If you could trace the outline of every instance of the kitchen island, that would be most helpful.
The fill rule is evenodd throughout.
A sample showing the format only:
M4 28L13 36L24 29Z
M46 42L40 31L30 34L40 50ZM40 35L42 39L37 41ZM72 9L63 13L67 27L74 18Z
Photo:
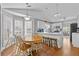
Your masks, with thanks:
M72 33L72 43L73 47L75 47L79 48L79 32L74 32L76 33Z
M62 33L37 33L45 37L47 37L57 39L57 43L59 49L60 48L63 46L63 38Z

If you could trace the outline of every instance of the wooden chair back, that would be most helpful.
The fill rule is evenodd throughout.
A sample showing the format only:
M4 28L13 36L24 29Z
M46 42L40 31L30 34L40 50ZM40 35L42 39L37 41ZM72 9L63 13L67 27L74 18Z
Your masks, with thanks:
M42 41L42 36L38 34L35 34L33 37L34 44L35 43L41 43Z

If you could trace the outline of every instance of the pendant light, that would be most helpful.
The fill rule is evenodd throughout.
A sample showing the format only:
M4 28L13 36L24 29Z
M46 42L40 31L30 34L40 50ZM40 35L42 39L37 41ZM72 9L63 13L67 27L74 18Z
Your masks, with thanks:
M47 15L48 16L47 14L43 15L45 16L43 19L43 20L46 24L48 21ZM45 11L48 11L48 8L45 8Z
M58 6L59 6L57 2L56 7L56 14L55 12L54 17L57 17L62 15L59 13L59 9Z
M27 3L26 4L26 9L27 7L26 11L26 15L25 18L24 16L25 20L30 20L30 17L28 12L28 10L29 12L28 7L30 7L32 6Z
M56 3L56 14L55 12L54 16L57 21L64 21L65 17L61 14L59 8L58 9L59 5L60 4Z

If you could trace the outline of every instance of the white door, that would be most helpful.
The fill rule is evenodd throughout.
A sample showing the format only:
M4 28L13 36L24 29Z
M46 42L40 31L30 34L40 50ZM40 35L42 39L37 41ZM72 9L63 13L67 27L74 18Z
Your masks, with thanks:
M32 41L32 21L25 21L25 40L28 41Z

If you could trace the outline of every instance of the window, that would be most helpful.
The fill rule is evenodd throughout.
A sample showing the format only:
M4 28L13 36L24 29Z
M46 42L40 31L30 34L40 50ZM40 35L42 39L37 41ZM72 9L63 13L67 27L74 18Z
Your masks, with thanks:
M3 14L2 25L2 43L1 41L2 45L2 49L3 49L9 46L12 42L11 36L13 36L13 24L12 19L14 19L10 16L5 14Z
M19 35L23 36L23 21L19 19L16 19L15 17L14 26L14 34L17 35L15 34L19 33Z

